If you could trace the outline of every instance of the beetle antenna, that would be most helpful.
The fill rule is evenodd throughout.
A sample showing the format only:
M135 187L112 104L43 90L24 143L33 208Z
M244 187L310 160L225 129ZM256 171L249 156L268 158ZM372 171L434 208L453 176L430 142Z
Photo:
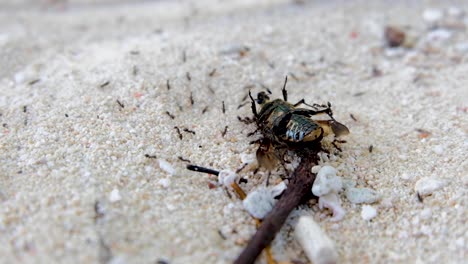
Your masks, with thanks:
M282 90L283 97L284 101L287 101L287 96L286 83L287 85L288 76L286 75L284 84Z

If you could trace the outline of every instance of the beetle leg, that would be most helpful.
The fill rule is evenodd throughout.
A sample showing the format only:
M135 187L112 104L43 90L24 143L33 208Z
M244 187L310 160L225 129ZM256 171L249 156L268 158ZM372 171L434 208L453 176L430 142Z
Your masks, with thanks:
M287 101L287 96L288 98L287 93L286 87L287 81L287 75L286 75L284 84L282 90L283 97L284 101Z
M250 90L249 91L249 96L251 100L251 108L253 113L256 119L258 116L256 108L255 101L252 96Z
M314 109L325 108L328 106L316 104L311 105L305 102L305 99L301 99L301 100L294 104L292 105L295 107L299 106L299 105L303 104L310 107Z

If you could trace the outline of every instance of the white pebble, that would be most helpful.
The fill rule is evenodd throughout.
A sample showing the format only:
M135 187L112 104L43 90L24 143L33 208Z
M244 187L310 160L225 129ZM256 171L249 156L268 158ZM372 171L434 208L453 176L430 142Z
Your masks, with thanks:
M118 189L114 188L109 195L109 201L113 203L118 201L121 200L121 197Z
M429 195L445 186L445 181L444 181L437 179L428 177L424 177L417 181L415 185L414 190L421 195Z
M158 182L158 184L162 186L164 188L168 188L170 185L171 181L168 179L160 179Z
M231 187L231 186L237 179L238 178L236 173L232 171L228 170L222 170L219 172L218 179L219 184L220 184L227 187Z
M311 263L318 264L332 264L338 262L338 254L335 248L333 241L323 232L318 224L314 221L312 217L308 216L301 216L295 228L295 236L301 246L309 259Z
M354 204L367 203L373 203L378 201L381 199L381 195L377 192L374 190L367 188L348 188L345 193L347 198L350 202Z
M176 174L176 170L174 168L170 163L163 159L158 159L159 165L160 168L166 172L171 175L175 175Z
M319 171L315 180L313 184L312 190L313 194L319 197L333 192L335 193L339 192L342 188L342 183L341 178L336 176L336 169L330 166L324 166Z
M432 214L432 210L429 208L425 208L427 209L422 210L420 214L420 217L425 220L427 220L431 218Z
M423 13L423 19L428 23L433 24L439 22L443 17L443 13L441 10L437 9L425 9Z
M377 216L377 210L373 207L369 205L363 205L362 207L361 216L364 220L368 221Z

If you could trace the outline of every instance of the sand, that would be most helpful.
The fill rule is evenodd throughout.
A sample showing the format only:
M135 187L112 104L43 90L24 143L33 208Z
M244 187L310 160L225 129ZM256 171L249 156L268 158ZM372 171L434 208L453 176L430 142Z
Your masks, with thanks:
M289 101L296 102L302 98L313 103L332 103L336 119L348 126L351 131L343 150L322 163L335 167L343 179L378 192L383 199L371 205L378 214L361 216L364 205L350 203L343 192L341 196L346 215L342 221L332 223L330 211L320 210L316 204L303 205L294 212L273 244L273 255L277 261L307 260L293 236L293 227L299 215L313 215L323 230L335 243L341 263L463 263L468 256L467 191L468 105L467 20L455 11L468 11L468 7L455 3L455 9L432 2L380 2L366 3L279 1L240 1L233 3L225 1L107 1L11 1L0 2L0 232L0 263L150 263L231 263L255 231L255 224L237 197L216 186L216 177L185 170L188 162L217 169L235 170L255 154L256 146L248 143L254 139L246 135L256 128L238 121L237 116L251 116L249 104L239 107L250 88L254 94L267 88L279 99L284 76L289 75ZM382 36L384 27L389 24L401 26L419 38L418 44L409 50L385 48ZM264 182L267 173L262 170L254 176L252 164L239 173L249 181L240 185L247 193ZM434 26L444 29L425 42ZM274 171L272 180L277 180L282 171ZM447 15L437 20L438 10Z

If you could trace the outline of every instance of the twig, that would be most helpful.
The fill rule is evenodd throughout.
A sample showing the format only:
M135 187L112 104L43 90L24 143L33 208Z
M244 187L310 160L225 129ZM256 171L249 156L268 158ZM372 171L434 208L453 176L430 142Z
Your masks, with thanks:
M236 260L234 264L241 264L254 263L256 259L262 251L265 248L272 242L276 234L281 228L292 210L301 203L304 199L310 195L312 186L316 176L316 175L310 171L313 165L317 164L318 158L317 154L318 150L314 149L310 149L299 154L302 158L300 163L291 176L291 180L285 192L268 215L263 220L255 235L251 239L246 247Z

